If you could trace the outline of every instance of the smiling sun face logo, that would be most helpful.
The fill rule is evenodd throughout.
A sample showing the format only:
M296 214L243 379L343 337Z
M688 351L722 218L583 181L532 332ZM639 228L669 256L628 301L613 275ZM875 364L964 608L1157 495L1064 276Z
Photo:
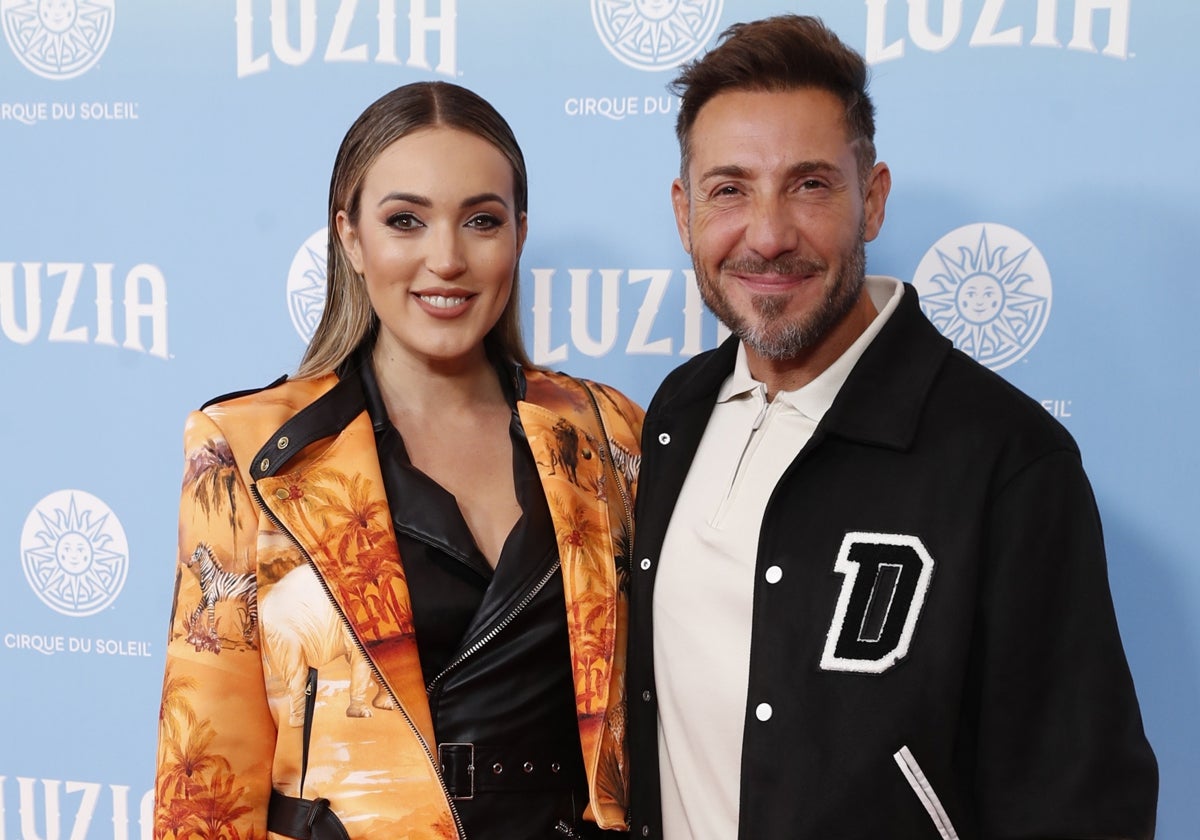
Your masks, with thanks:
M0 21L6 40L16 56L30 70L41 77L57 80L73 78L89 70L99 59L107 47L112 34L115 14L115 0L0 0Z
M40 500L27 517L21 537L22 565L28 584L43 602L60 614L79 617L95 614L113 602L124 586L128 569L128 544L122 524L104 502L89 493L78 490L61 490Z
M702 50L715 33L721 16L723 0L590 0L594 25L607 49L623 63L638 70L653 71L673 68L692 58Z
M1016 362L1031 349L1041 335L1049 318L1052 295L1050 272L1044 258L1031 241L1018 231L1000 224L972 224L947 233L925 254L913 278L924 313L956 347L992 369L999 370Z

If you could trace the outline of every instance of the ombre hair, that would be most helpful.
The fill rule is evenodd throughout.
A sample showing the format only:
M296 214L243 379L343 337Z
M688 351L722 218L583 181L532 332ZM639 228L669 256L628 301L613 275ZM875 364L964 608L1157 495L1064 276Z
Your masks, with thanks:
M510 163L513 174L514 208L517 220L527 216L528 178L523 155L509 124L485 99L465 88L445 82L419 82L401 86L376 100L358 118L346 133L336 156L329 189L326 300L321 318L297 372L297 378L313 378L333 371L364 342L374 342L380 322L371 305L364 282L353 269L337 233L337 214L344 210L352 224L359 224L361 192L367 173L380 154L394 142L421 129L446 126L473 134L492 144ZM515 267L511 293L502 314L484 340L490 355L532 368L521 337L519 295L519 264Z

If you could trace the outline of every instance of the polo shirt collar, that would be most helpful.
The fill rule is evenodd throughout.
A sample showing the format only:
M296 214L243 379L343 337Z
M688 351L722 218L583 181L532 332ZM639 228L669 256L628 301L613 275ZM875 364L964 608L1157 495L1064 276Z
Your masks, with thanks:
M903 284L892 278L871 276L866 279L866 291L870 296L877 312L876 316L864 331L846 351L817 377L799 389L778 392L774 398L786 404L814 422L819 423L831 406L855 365L895 310L903 296ZM718 405L739 398L746 398L756 393L765 401L765 385L754 378L750 372L744 343L739 342L733 371L720 387L717 398Z

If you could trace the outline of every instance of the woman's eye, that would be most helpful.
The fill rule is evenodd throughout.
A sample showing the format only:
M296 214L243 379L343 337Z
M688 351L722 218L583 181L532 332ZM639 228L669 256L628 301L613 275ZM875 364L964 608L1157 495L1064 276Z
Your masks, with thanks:
M410 230L422 226L421 222L412 212L401 212L388 217L387 222L388 226L402 230Z
M482 213L471 217L467 222L467 226L473 228L483 230L490 230L501 226L502 220L494 215L486 213Z

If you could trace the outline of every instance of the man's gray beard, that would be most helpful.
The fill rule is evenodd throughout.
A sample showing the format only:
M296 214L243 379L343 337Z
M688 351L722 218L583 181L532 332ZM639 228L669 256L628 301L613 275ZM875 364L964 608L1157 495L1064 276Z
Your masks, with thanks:
M698 264L694 266L702 298L709 310L758 356L773 361L785 361L799 356L804 351L816 345L838 325L853 308L863 289L865 278L865 240L860 232L859 241L844 255L843 264L832 287L815 310L793 321L779 322L791 299L786 295L753 294L750 301L760 322L753 325L737 314L719 287ZM784 274L795 273L786 263L787 257L774 261L764 261L757 272L743 263L736 266L734 270L750 273L764 273L769 270Z

